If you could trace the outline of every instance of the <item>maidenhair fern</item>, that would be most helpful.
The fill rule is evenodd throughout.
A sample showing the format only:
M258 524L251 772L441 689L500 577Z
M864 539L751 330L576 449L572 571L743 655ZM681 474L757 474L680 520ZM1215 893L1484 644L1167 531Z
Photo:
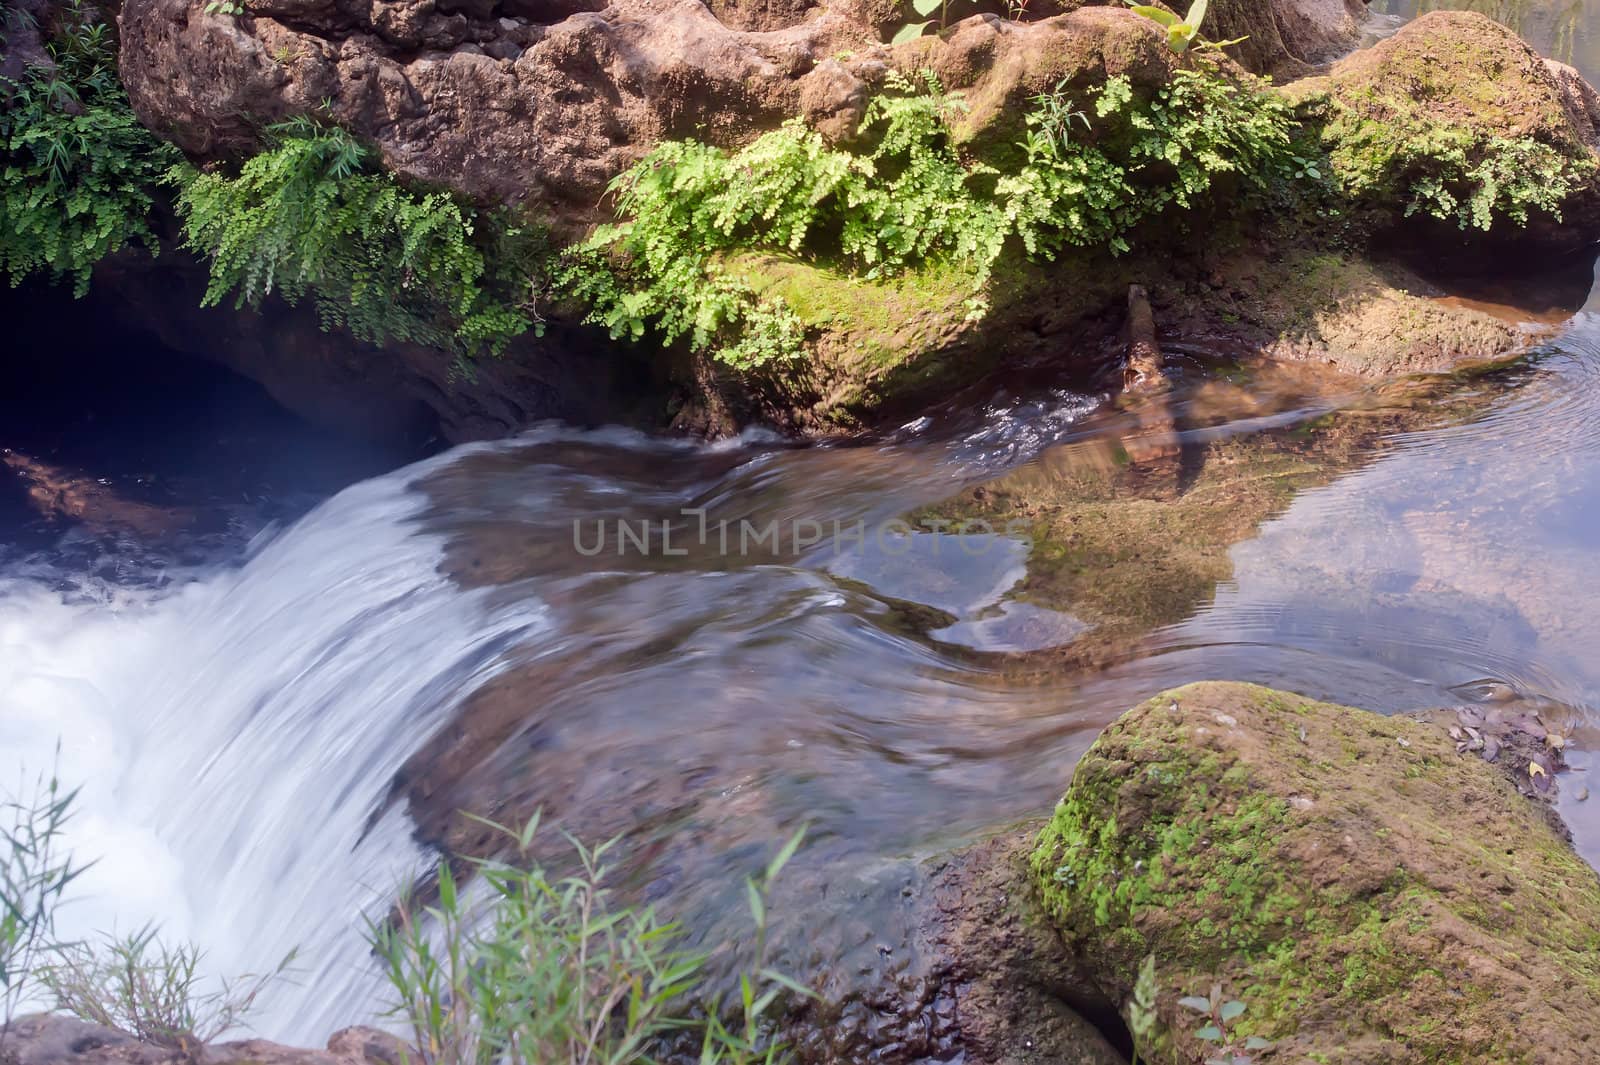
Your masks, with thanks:
M269 129L269 148L249 159L235 175L180 165L171 171L187 246L210 257L211 276L203 303L215 306L232 293L235 306L256 305L274 291L292 303L311 295L325 328L343 327L360 340L377 344L406 340L469 355L481 350L498 351L533 324L522 306L532 268L531 234L499 224L486 227L499 242L501 255L486 256L487 235L477 236L478 216L444 192L415 192L375 167L369 150L341 128L322 128L304 117Z
M1211 190L1219 174L1236 175L1248 185L1264 185L1282 173L1290 156L1290 109L1252 82L1226 80L1214 72L1181 71L1149 101L1136 102L1128 80L1114 77L1093 92L1094 120L1055 93L1035 98L1022 168L1006 175L959 154L950 141L948 119L962 104L926 75L924 85L897 78L868 106L862 127L863 151L837 149L796 119L733 153L691 141L665 142L614 183L620 222L601 228L568 259L561 277L569 291L592 304L590 320L607 325L614 336L641 337L652 324L670 341L687 335L690 344L740 368L799 353L803 337L793 312L718 269L719 257L742 249L814 255L873 279L937 257L964 262L980 289L1010 240L1030 254L1051 258L1065 245L1100 246L1126 252L1133 227L1171 206L1191 207ZM1084 136L1074 139L1066 116L1083 121Z
M116 73L114 41L107 25L93 20L79 5L64 7L53 39L46 44L54 66L31 69L20 80L0 79L0 96L8 97L0 109L0 265L14 286L36 271L48 272L55 280L70 278L79 296L88 290L92 268L101 258L130 244L142 244L154 253L158 243L149 221L158 179L178 155L138 123ZM7 18L28 17L20 11L9 11Z

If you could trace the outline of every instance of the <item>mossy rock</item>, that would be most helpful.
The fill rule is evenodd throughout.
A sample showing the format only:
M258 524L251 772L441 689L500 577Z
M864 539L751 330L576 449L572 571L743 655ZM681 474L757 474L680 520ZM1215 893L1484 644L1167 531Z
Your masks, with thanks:
M817 425L850 426L890 413L914 410L920 402L971 383L1007 360L1035 355L1042 349L1060 350L1060 337L1087 317L1119 304L1129 283L1149 264L1140 259L1085 252L1048 264L1032 264L1015 255L1004 256L987 279L979 281L969 264L932 260L890 277L874 279L785 256L748 254L725 260L724 268L763 295L778 296L794 310L807 330L810 350L803 366L775 378L776 402L803 406L805 420ZM1085 353L1080 370L1091 370L1103 357Z
M1556 222L1574 202L1595 198L1596 156L1585 137L1584 109L1570 78L1563 78L1512 31L1484 15L1453 11L1427 13L1375 47L1359 50L1337 64L1327 76L1294 83L1286 89L1320 130L1334 180L1356 204L1383 211L1451 222L1463 229L1484 231L1498 225Z
M1600 881L1537 808L1491 765L1460 753L1438 726L1324 703L1251 685L1206 682L1165 693L1126 713L1085 754L1032 858L1035 882L1047 909L1106 995L1125 1008L1146 958L1156 959L1158 1024L1140 1041L1141 1060L1175 1065L1202 1059L1208 1047L1192 1036L1199 1019L1178 1004L1180 996L1205 994L1214 984L1247 1006L1229 1034L1270 1038L1276 1046L1260 1060L1332 1063L1553 1063L1597 1060L1600 1044L1592 1019L1600 1005Z
M1037 22L1021 23L980 15L961 21L946 38L926 37L899 47L895 56L907 69L932 69L947 90L961 93L965 108L952 122L952 139L960 149L1005 170L1022 163L1020 143L1027 135L1025 117L1035 96L1058 91L1078 105L1088 106L1094 90L1113 77L1126 78L1140 97L1148 97L1169 82L1181 63L1154 22L1125 9L1093 5Z

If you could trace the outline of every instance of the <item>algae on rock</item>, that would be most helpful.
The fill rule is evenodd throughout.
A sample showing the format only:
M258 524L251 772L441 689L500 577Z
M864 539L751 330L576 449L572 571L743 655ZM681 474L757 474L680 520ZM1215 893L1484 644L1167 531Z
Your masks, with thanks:
M1428 216L1485 231L1501 220L1525 227L1534 215L1560 220L1570 199L1594 196L1596 156L1585 134L1583 110L1570 85L1513 32L1482 14L1455 11L1426 13L1388 39L1339 61L1328 76L1293 84L1287 91L1323 122L1322 139L1335 180L1355 204Z
M1144 1061L1186 1063L1201 1047L1177 1001L1220 982L1226 994L1248 1004L1235 1032L1275 1040L1277 1058L1334 1063L1572 1062L1595 1056L1592 1016L1600 1005L1600 880L1547 821L1494 767L1458 751L1442 728L1241 684L1203 682L1160 695L1125 714L1100 737L1079 765L1031 860L1036 884L1048 910L1104 993L1126 1004L1142 964L1154 954L1160 982L1157 1029L1139 1046Z

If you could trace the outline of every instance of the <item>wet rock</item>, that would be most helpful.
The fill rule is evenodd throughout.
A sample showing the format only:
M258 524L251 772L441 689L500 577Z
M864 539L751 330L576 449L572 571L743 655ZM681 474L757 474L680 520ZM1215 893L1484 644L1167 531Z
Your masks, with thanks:
M1207 682L1169 692L1128 712L1087 752L1032 861L1048 909L1109 998L1125 1008L1144 960L1156 957L1158 1024L1140 1046L1142 1060L1178 1063L1204 1056L1193 1016L1176 1001L1220 983L1223 994L1246 1004L1229 1034L1275 1040L1270 1060L1419 1063L1450 1060L1552 1063L1592 1059L1597 1038L1588 1019L1600 1003L1600 881L1542 814L1481 759L1460 753L1443 727L1326 704L1249 685ZM1218 726L1220 712L1237 720L1237 726Z
M47 520L71 519L96 532L129 532L146 538L169 534L190 524L195 520L194 514L181 508L161 507L123 497L114 489L84 474L46 462L9 448L0 448L0 466L9 469L24 485L29 501L36 513Z
M354 437L416 449L504 436L551 417L585 424L628 414L628 354L605 344L603 336L554 323L541 338L530 333L516 339L502 357L479 360L465 373L449 353L400 342L381 348L356 341L345 332L324 332L310 303L292 307L270 298L259 311L200 307L206 284L206 267L181 251L169 251L154 261L128 254L111 257L97 269L87 313L102 314L157 337L165 347L217 362L258 383L281 405L314 424Z
M286 1047L259 1039L184 1049L159 1047L142 1042L121 1032L58 1015L35 1015L19 1018L9 1027L0 1060L9 1065L397 1065L416 1056L394 1037L374 1029L356 1027L342 1030L330 1039L326 1051Z

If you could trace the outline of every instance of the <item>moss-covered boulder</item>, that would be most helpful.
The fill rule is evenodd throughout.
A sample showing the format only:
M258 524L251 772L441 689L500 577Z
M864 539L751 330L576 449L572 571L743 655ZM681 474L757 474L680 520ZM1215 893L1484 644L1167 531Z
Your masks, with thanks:
M1533 803L1519 795L1496 768L1458 751L1440 728L1242 684L1206 683L1163 694L1123 715L1085 754L1032 859L1045 905L1106 994L1126 1009L1147 959L1154 958L1156 1023L1138 1042L1142 1060L1177 1064L1201 1060L1208 1046L1192 1034L1203 1020L1178 1002L1219 984L1223 997L1246 1004L1230 1026L1229 1038L1264 1037L1276 1043L1263 1060L1369 1063L1577 1062L1600 1058L1600 881Z
M1597 158L1589 139L1582 79L1561 76L1514 32L1484 15L1451 11L1427 13L1378 45L1355 52L1337 64L1328 76L1296 83L1288 90L1321 125L1333 177L1345 196L1371 209L1450 222L1463 229L1488 230L1495 225L1554 221L1576 206L1586 225L1565 231L1572 244L1592 238Z

